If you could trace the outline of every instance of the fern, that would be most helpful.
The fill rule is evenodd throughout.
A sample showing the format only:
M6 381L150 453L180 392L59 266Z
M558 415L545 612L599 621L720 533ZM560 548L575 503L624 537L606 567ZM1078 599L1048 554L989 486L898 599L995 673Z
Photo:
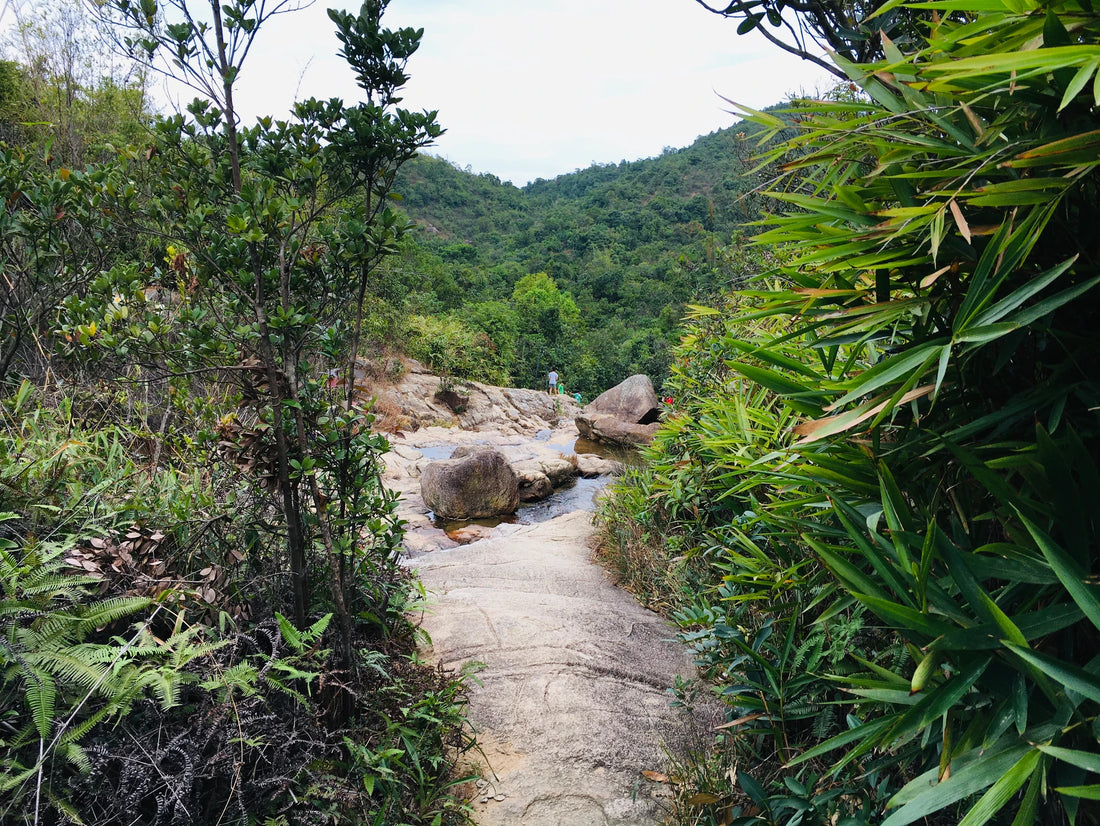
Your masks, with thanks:
M245 697L251 696L256 693L256 682L258 678L258 670L254 664L246 660L234 665L222 671L215 676L200 683L201 687L208 691L214 691L223 697L232 696L234 691L239 691Z
M48 672L24 664L22 675L25 702L31 714L31 718L40 738L45 739L49 736L54 720L54 711L57 693L55 679Z

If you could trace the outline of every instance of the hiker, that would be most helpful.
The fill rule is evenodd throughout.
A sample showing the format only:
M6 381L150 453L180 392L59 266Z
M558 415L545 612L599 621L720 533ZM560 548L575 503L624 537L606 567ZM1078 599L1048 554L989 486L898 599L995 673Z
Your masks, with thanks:
M558 378L558 374L555 370L551 370L548 375L548 394L554 394L557 392Z

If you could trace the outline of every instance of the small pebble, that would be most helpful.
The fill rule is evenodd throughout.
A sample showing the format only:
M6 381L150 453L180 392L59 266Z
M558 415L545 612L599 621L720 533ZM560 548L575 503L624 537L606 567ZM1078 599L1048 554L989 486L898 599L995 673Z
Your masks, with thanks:
M495 801L504 801L505 799L505 795L501 794L497 794L494 798Z
M487 803L490 799L486 796L482 796L480 800L481 803Z
M476 785L480 790L488 785L488 781L479 778L476 782Z

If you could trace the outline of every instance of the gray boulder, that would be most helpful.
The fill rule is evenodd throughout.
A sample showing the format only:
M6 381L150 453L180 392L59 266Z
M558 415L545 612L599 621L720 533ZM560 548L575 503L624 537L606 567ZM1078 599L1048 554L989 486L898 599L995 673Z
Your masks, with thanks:
M594 442L625 447L632 447L649 444L653 440L660 423L644 424L630 423L609 415L598 414L586 420L583 428L579 416L577 420L578 430L587 438Z
M602 414L611 415L621 420L637 424L649 424L657 421L659 416L659 403L652 382L648 376L641 374L630 377L602 394L585 407L584 412L589 415Z
M626 446L648 444L657 430L659 418L659 403L652 383L648 376L639 374L631 377L600 395L575 417L576 426L582 436L593 441Z
M476 447L460 447L454 451L450 459L432 462L423 469L421 476L421 492L426 506L438 516L449 519L473 519L513 514L519 505L519 483L516 475L503 455L492 448Z
M580 475L586 478L593 478L604 475L616 476L622 473L623 465L619 462L611 459L607 459L594 454L576 454L576 464Z

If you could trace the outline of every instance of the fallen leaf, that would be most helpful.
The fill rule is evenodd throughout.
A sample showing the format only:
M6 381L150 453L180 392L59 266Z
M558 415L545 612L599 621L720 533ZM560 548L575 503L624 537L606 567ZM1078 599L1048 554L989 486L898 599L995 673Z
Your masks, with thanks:
M687 799L688 805L710 805L719 802L722 798L711 793L702 792L698 792Z
M669 779L667 775L659 772L644 770L641 773L645 778L654 782L663 783L667 783Z

